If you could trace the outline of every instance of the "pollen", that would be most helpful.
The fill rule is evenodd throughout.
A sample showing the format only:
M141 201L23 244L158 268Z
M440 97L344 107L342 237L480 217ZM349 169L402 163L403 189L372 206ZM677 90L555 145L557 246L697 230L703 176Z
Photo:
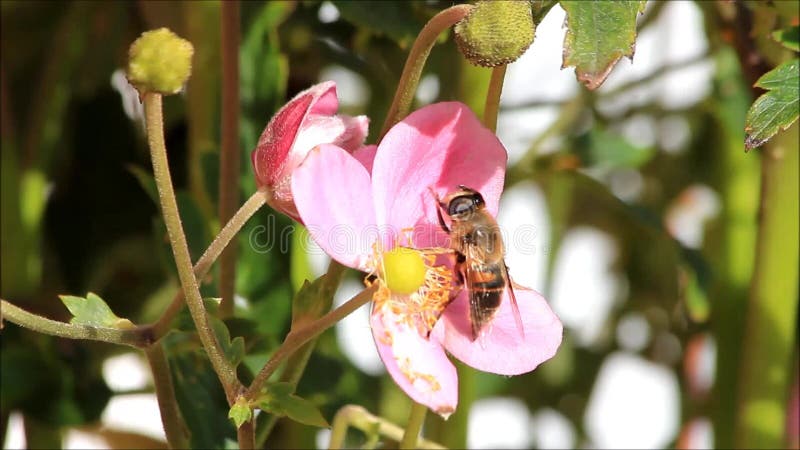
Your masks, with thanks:
M381 252L376 244L373 254L373 275L377 277L374 281L364 281L369 285L378 282L378 288L373 297L375 310L388 312L396 320L396 324L416 330L422 337L427 339L431 331L451 299L451 292L454 286L452 270L445 265L436 265L436 256L448 250L444 249L416 249L397 245L391 251Z

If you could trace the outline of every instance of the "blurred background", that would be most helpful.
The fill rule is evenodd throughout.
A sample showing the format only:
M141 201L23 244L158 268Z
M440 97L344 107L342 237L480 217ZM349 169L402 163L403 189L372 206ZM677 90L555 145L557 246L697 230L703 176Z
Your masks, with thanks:
M509 152L509 168L498 219L505 235L511 278L544 293L565 325L564 341L556 357L531 373L509 379L459 366L460 405L448 422L429 414L424 436L453 448L702 448L731 447L746 306L755 259L761 166L758 152L744 153L744 116L755 95L737 57L730 13L749 13L756 29L798 23L797 2L649 1L640 21L635 58L621 61L601 88L591 93L576 81L573 69L561 69L565 12L556 4L537 28L535 41L526 54L507 69L497 133ZM2 2L2 76L2 297L27 310L62 321L71 317L56 295L98 293L118 315L142 324L156 320L179 287L157 202L148 193L152 177L140 103L124 77L128 46L144 30L166 26L195 45L193 74L184 93L165 99L165 131L174 181L193 259L197 259L221 227L217 217L220 127L220 7L218 2ZM341 112L371 117L370 142L374 142L392 97L411 42L428 19L454 2L275 1L241 3L240 92L241 201L256 189L249 156L270 116L291 96L319 81L336 80ZM166 447L147 362L140 352L101 343L55 339L5 323L2 333L1 431L4 448L37 447L97 448ZM299 231L271 247L254 237L259 227L286 231L292 222L266 207L240 233L236 286L237 317L226 322L232 334L246 339L245 367L257 371L289 330L291 298L305 279L324 274L328 258ZM408 418L409 402L386 374L373 345L366 306L321 336L297 393L315 402L329 420L342 405L353 403L402 426ZM181 331L164 338L180 405L195 447L218 448L236 445L224 395L197 342L187 337L192 324L186 314ZM431 52L414 107L444 100L463 100L481 116L491 70L469 66L447 34ZM328 447L329 432L281 419L266 445L270 447ZM789 425L789 444L797 448L797 346L793 344L791 403L794 418L772 417ZM334 300L339 304L363 288L362 273L348 273ZM778 43L759 42L769 69L781 61ZM213 275L201 287L208 297L218 293ZM364 435L351 430L348 445L362 446ZM784 136L797 152L797 124ZM784 313L796 315L796 301Z

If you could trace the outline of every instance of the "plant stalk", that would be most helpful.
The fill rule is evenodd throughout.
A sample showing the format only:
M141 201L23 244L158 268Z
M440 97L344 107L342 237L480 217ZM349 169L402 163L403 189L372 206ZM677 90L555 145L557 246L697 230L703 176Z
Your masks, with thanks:
M256 376L245 394L246 398L251 401L256 399L264 385L283 360L291 355L311 339L317 336L369 301L370 301L378 285L373 285L353 297L344 304L298 330L290 332L282 344Z
M411 411L408 423L400 443L400 449L413 449L417 448L417 444L427 411L427 407L421 404L412 401Z
M18 325L43 334L72 339L92 340L141 348L148 347L154 340L151 328L146 326L129 329L108 328L66 323L49 319L26 311L5 300L0 300L0 325L4 319Z
M239 202L239 184L240 162L238 135L239 127L239 74L240 6L238 0L230 0L221 2L221 48L222 70L221 129L221 140L218 214L221 223L226 223L234 214L236 206ZM222 253L220 263L220 291L221 301L219 309L221 318L230 317L233 313L237 246L235 240Z
M401 75L396 92L379 136L379 142L392 126L401 120L408 114L427 58L440 33L457 23L467 16L472 9L472 5L463 4L453 6L441 11L428 21L419 34L413 44Z
M163 131L162 97L159 93L145 92L143 96L148 142L150 147L155 179L158 189L162 212L167 228L182 288L186 297L186 302L203 346L216 373L222 384L229 402L233 402L240 386L234 369L225 356L210 326L198 285L194 274L185 234L182 226L169 169Z
M800 225L800 194L798 190L798 124L778 135L763 148L761 198L755 263L746 318L743 353L739 368L740 377L735 438L735 448L781 448L784 444L787 404L791 386L792 358L795 347L798 300L798 272L800 268L798 229Z
M502 91L504 78L506 73L507 65L502 65L492 69L491 77L484 110L483 122L485 126L493 132L496 132L497 121L499 110L500 99Z
M335 414L332 424L330 441L329 446L329 450L337 450L343 447L345 440L347 429L351 426L360 430L369 436L375 434L386 437L397 442L401 442L404 432L402 428L380 417L375 416L370 413L363 407L356 405L345 405ZM420 438L417 442L417 448L424 449L443 449L446 448L435 442Z
M188 433L188 428L182 418L177 401L169 365L161 343L155 343L144 350L151 369L162 422L169 447L177 449L189 448L190 444Z
M220 232L197 262L193 269L196 279L201 279L206 276L213 263L250 218L266 203L267 194L263 189L254 193L240 208ZM157 340L164 336L170 329L172 320L182 308L184 295L181 289L176 294L171 303L159 319L152 326L155 339Z

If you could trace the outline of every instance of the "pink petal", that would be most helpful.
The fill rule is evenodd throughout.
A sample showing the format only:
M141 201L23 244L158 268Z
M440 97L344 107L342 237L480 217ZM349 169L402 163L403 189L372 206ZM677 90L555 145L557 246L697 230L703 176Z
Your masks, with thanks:
M377 147L376 145L370 145L366 146L362 146L357 150L353 152L353 156L364 166L369 173L372 173L373 163L376 155Z
M458 391L456 369L447 357L443 348L437 339L424 339L414 327L409 327L385 307L380 311L374 309L370 319L374 339L380 356L392 378L403 391L416 402L424 405L445 418L454 411L457 405Z
M317 244L330 256L347 266L365 270L368 258L372 256L372 245L376 228L371 189L370 175L362 164L348 152L333 145L326 144L313 149L305 160L293 173L291 184L294 201L302 221Z
M347 151L352 152L360 148L363 144L367 136L369 127L369 119L364 115L353 117L346 115L338 115L344 126L344 132L339 135L332 143L339 146Z
M443 245L443 233L433 234L439 228L436 213L435 201L429 187L442 197L456 189L460 183L481 192L491 213L495 215L503 185L507 155L505 149L495 135L483 125L466 105L456 102L445 102L430 105L415 111L391 129L380 143L373 170L375 207L379 224L387 224L398 230L404 227L422 227L415 234L415 243L420 246Z
M562 335L562 324L543 297L534 290L516 288L515 292L524 329L524 338L520 333L513 314L508 291L504 293L501 305L485 334L473 342L471 338L471 330L468 317L468 302L467 293L463 292L448 306L440 320L444 320L443 344L451 354L465 363L479 370L505 375L516 375L532 371L540 364L553 356L561 343Z

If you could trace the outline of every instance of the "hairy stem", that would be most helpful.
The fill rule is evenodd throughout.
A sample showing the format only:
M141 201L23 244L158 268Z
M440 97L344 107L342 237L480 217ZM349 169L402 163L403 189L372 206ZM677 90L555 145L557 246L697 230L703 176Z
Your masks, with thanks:
M278 367L282 361L291 355L308 341L323 332L370 300L378 285L374 285L364 290L334 310L298 330L290 332L283 343L257 375L245 394L247 399L252 401L258 396L263 386Z
M213 367L223 386L229 401L231 403L240 386L233 367L225 357L209 323L192 265L190 256L178 209L168 165L168 161L163 132L162 95L148 91L143 95L148 141L150 148L156 184L158 189L162 212L166 225L181 284L190 313L205 351Z
M222 70L221 129L221 140L218 214L221 223L225 223L232 217L239 202L239 184L240 160L238 140L239 120L239 58L240 6L238 0L229 0L221 3L221 48ZM220 264L220 315L224 318L232 315L234 302L236 258L237 250L236 242L232 242L222 254Z
M460 21L473 9L472 5L461 4L453 6L439 12L421 30L414 43L407 59L393 100L381 131L379 140L385 135L392 126L401 120L408 114L427 58L439 34Z
M106 328L66 323L49 319L26 311L5 300L0 300L0 322L7 320L20 326L44 334L72 339L79 339L92 340L141 348L148 347L153 341L153 336L151 328L146 326L129 329Z
M374 416L361 406L353 405L345 405L335 414L332 424L330 441L329 446L329 450L337 450L343 447L347 431L350 426L358 429L369 435L377 434L398 442L402 439L404 432L402 428L380 417ZM445 449L440 444L424 439L418 439L416 448L425 449Z
M164 353L162 344L157 342L145 350L152 374L162 422L168 443L171 448L188 448L190 444L188 434L188 428L182 418L177 401L168 361Z
M201 279L206 276L213 263L241 229L244 225L266 202L267 195L265 191L259 190L254 193L240 208L223 228L198 261L193 268L196 279ZM153 325L154 336L157 341L169 331L172 321L183 306L184 293L180 290L160 318Z
M496 129L500 100L504 78L506 71L507 65L503 65L498 67L493 68L485 104L483 120L484 125L494 133Z
M413 449L417 448L417 444L421 429L424 423L427 412L427 407L421 404L412 401L411 411L408 423L400 443L400 449Z
M287 359L286 365L279 381L288 382L296 386L303 374L316 344L318 336L316 336L303 345L290 356ZM336 291L347 268L336 261L332 260L325 275L324 285L320 291L320 296L318 301L325 304L325 310L329 309ZM268 437L277 422L278 416L271 414L256 427L256 446L261 447ZM292 327L302 328L302 325L297 326L297 322L293 322ZM308 320L308 318L304 317L300 320Z

